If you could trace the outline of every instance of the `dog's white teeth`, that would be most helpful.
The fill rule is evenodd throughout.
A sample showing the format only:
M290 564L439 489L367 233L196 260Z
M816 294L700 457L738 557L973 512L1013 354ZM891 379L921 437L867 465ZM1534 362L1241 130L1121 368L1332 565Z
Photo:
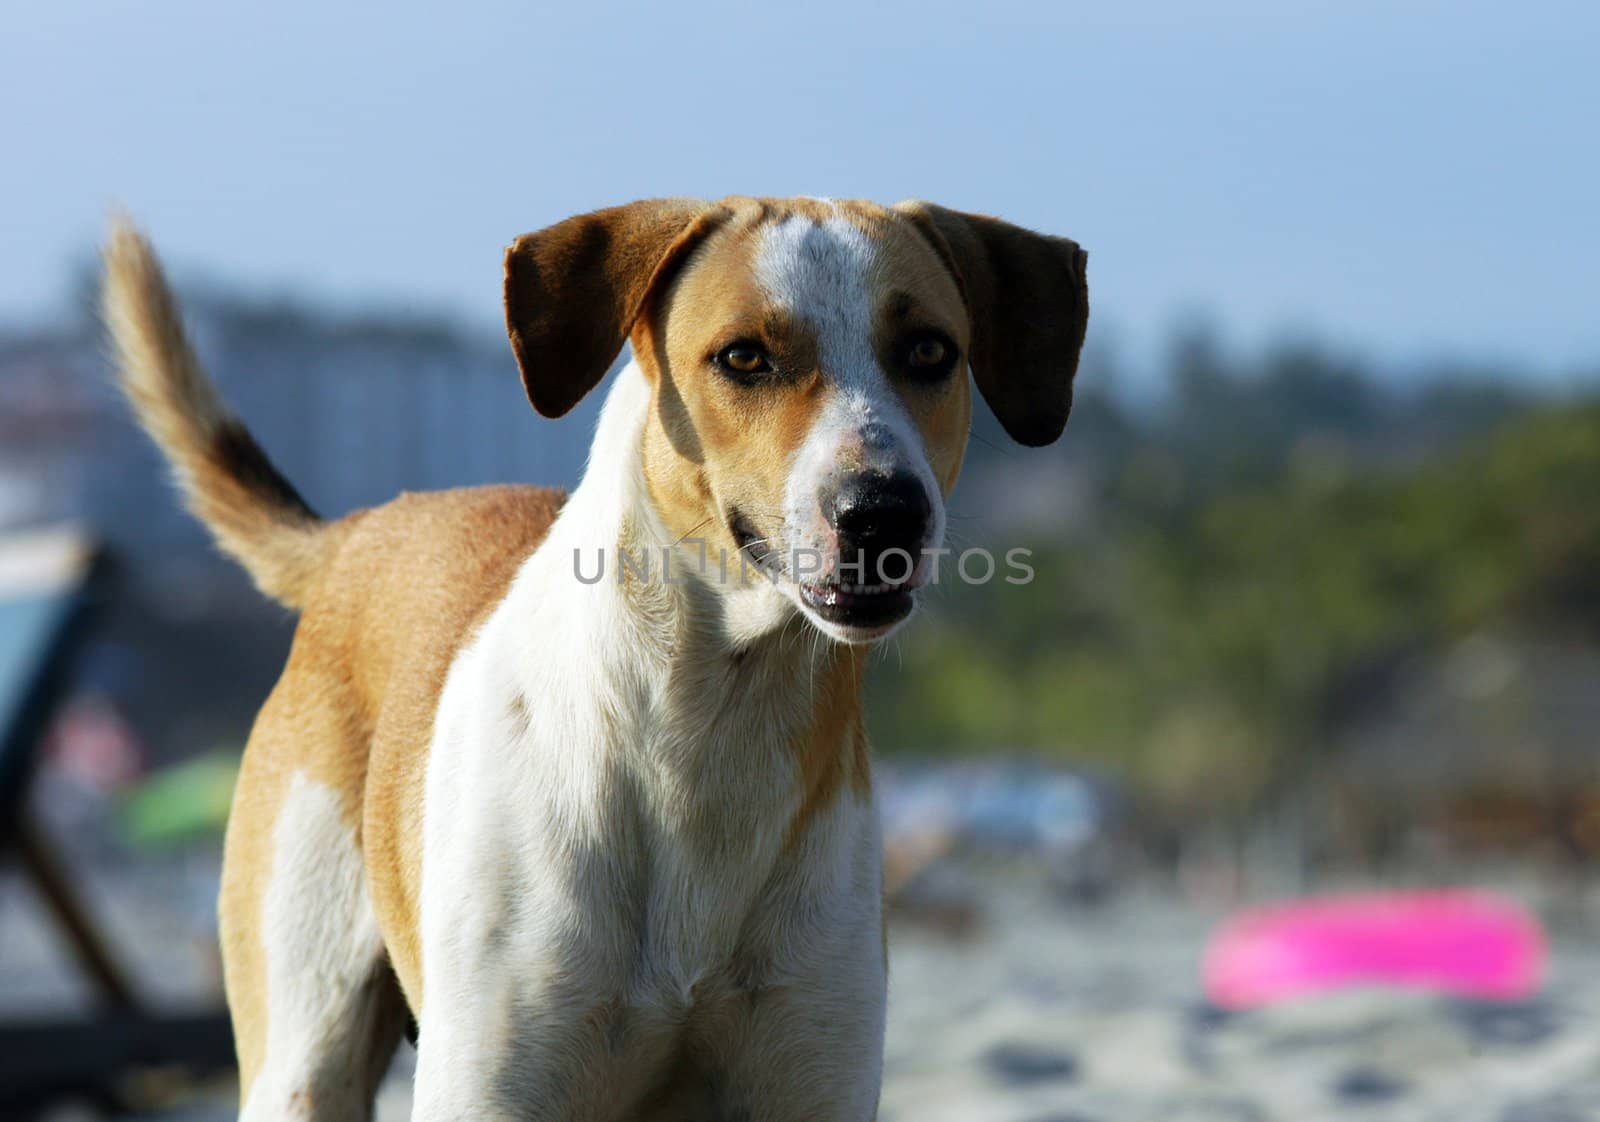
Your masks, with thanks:
M891 585L883 583L868 585L841 584L841 590L849 594L864 595L880 594L890 590Z

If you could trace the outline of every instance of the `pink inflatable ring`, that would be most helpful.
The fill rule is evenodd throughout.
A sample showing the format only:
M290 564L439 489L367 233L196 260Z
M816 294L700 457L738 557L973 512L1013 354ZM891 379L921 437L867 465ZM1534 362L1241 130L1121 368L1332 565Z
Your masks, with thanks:
M1300 996L1356 986L1385 986L1431 990L1479 999L1521 1000L1538 991L1546 961L1546 942L1538 921L1519 904L1492 893L1477 891L1413 891L1325 897L1253 909L1236 916L1212 937L1204 958L1204 985L1209 1000L1226 1009L1246 1009Z

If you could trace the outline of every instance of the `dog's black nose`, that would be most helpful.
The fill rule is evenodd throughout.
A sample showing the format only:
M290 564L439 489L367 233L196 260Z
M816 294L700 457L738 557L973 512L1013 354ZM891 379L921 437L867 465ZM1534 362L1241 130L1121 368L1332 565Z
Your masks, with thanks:
M901 470L890 473L878 471L854 472L842 475L819 495L822 513L839 538L841 580L851 584L901 583L908 578L925 541L933 511L924 482L911 472ZM883 557L890 550L903 550L910 558Z

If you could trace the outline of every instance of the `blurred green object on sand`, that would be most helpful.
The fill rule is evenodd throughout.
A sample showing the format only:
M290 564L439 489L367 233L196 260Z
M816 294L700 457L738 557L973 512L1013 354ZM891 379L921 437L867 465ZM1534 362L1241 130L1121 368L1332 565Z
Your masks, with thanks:
M216 750L157 772L128 791L119 816L126 838L136 846L158 846L176 844L222 830L225 823L239 768L239 754L228 750Z

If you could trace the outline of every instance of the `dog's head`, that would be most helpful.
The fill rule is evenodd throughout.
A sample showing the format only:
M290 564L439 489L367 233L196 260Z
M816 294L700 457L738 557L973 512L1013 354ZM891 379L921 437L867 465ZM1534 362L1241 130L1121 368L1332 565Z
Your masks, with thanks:
M915 201L887 208L863 201L728 199L715 204L691 200L645 201L577 217L518 239L507 252L505 293L509 332L530 400L544 416L561 416L598 383L627 340L653 389L641 455L650 494L669 532L748 559L770 574L769 599L786 613L791 602L830 637L858 643L883 637L910 614L944 534L944 504L961 466L972 412L968 372L1006 430L1024 445L1050 444L1064 429L1088 313L1083 251L1072 241Z

